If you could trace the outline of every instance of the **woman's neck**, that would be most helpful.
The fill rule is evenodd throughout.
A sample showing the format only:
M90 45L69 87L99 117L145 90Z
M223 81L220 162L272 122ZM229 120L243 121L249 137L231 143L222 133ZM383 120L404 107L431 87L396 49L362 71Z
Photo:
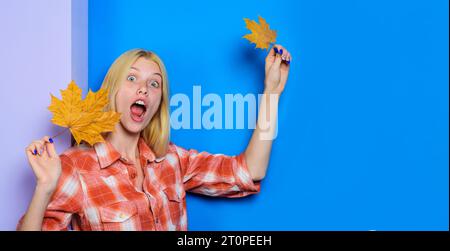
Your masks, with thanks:
M138 155L138 149L137 145L140 137L140 133L131 133L125 130L122 125L118 123L115 128L115 132L109 133L106 138L121 155L121 156L126 158L130 160L134 160Z

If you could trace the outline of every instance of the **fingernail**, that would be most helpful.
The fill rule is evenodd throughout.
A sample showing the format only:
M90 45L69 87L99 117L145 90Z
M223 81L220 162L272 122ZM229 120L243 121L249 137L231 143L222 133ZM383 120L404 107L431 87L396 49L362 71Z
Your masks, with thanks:
M283 49L280 49L279 52L281 54L283 54Z
M289 66L290 62L290 61L286 61L286 62Z
M35 149L34 148L33 154L36 155L37 154L37 150Z
M52 143L54 142L52 138L49 138L49 142Z
M279 53L278 49L275 47L274 48L275 53Z

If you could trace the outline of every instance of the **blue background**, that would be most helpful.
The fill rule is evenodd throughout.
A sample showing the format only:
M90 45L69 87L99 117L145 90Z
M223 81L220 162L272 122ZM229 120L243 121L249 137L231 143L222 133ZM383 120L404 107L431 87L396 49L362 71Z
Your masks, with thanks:
M182 93L192 96L192 85L201 85L203 94L216 93L223 97L225 93L260 93L263 88L265 51L258 50L241 37L247 32L243 18L257 19L260 14L278 33L277 42L288 48L293 56L289 80L280 104L279 135L274 143L269 169L260 194L241 199L210 198L194 195L187 197L190 230L449 230L448 138L448 0L424 1L302 1L198 1L90 0L89 5L89 82L92 89L98 89L108 68L115 58L128 49L142 47L158 52L168 68L171 94ZM252 130L204 130L172 130L172 141L183 147L235 155L244 150Z

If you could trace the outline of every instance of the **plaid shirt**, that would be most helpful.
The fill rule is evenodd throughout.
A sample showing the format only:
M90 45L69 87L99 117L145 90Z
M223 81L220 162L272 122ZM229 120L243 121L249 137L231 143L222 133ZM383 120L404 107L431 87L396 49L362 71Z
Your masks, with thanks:
M260 192L260 182L253 182L247 167L243 153L237 156L228 156L184 149L173 144L169 144L168 153L162 158L157 158L141 137L138 144L141 164L144 173L143 192L136 189L132 182L137 176L137 171L135 165L121 156L109 142L95 144L94 147L78 146L69 149L61 155L62 167L62 173L55 191L46 210L43 221L42 230L68 230L71 224L73 230L187 230L187 220L185 191L211 196L232 197L241 197Z

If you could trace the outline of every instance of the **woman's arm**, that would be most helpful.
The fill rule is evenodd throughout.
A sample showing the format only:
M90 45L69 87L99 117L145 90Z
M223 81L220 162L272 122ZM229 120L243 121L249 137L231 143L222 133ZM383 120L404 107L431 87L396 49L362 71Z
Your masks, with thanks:
M21 223L17 230L22 231L41 231L43 222L44 214L49 203L54 190L50 188L43 186L37 185L32 199L28 209L21 221Z
M17 230L24 230L39 231L41 230L45 211L56 188L61 172L61 161L49 137L45 137L42 139L31 143L26 149L26 153L30 164L36 176L36 186L34 194L28 209L23 218L22 218Z
M289 69L289 64L291 60L291 55L286 49L279 45L275 45L269 52L266 58L265 71L265 88L261 100L258 119L256 128L253 133L250 141L244 153L248 168L253 180L256 181L262 180L265 176L269 161L272 144L272 142L276 135L276 130L278 110L278 104L280 96L284 89L288 77Z

